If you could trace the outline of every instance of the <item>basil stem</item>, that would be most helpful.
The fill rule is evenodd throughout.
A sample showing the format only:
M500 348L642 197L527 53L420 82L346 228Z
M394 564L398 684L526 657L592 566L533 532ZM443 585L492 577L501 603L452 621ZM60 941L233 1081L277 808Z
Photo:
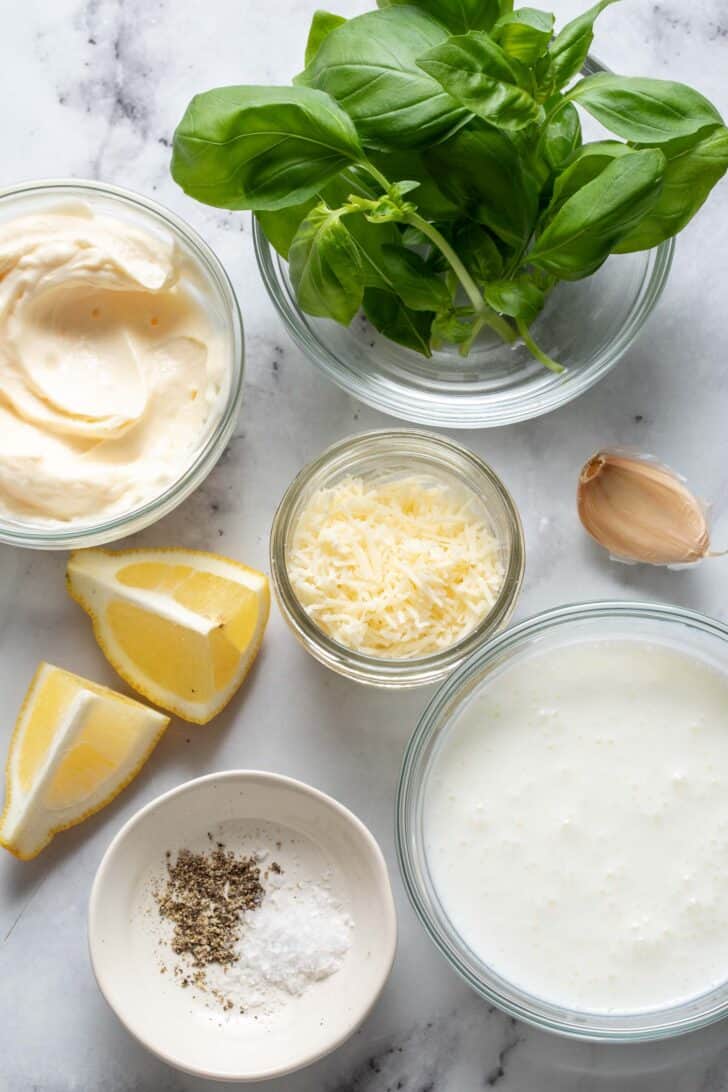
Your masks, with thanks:
M403 221L422 232L440 251L447 260L471 303L477 315L508 344L512 344L519 338L508 320L498 314L487 305L478 287L454 249L437 228L417 213L408 210L403 212ZM363 160L361 165L378 183L387 193L391 190L392 184L381 171L367 160Z

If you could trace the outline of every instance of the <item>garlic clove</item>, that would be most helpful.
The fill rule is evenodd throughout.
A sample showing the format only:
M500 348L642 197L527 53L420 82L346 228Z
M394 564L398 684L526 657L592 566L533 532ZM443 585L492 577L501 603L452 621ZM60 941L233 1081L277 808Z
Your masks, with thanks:
M682 479L667 467L646 456L603 450L592 456L581 470L577 494L578 513L585 530L617 559L659 565L693 564L705 557L711 545L704 506L689 490Z

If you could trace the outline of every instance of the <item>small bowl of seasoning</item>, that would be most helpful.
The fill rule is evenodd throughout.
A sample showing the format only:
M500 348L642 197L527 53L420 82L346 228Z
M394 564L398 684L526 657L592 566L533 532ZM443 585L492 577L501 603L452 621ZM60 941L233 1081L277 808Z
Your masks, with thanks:
M278 1077L312 1063L344 1042L368 1015L389 976L396 945L396 917L386 865L379 846L364 825L341 804L304 783L268 772L230 771L195 779L159 797L133 816L112 842L98 869L89 904L89 941L93 970L105 999L132 1035L167 1063L196 1076L225 1081L255 1081Z
M284 618L306 650L327 667L355 681L380 687L401 688L433 683L445 677L486 640L507 623L515 607L523 578L525 551L521 521L511 496L492 468L462 445L426 431L405 429L368 432L335 444L302 470L287 489L274 518L270 542L270 566L275 593Z

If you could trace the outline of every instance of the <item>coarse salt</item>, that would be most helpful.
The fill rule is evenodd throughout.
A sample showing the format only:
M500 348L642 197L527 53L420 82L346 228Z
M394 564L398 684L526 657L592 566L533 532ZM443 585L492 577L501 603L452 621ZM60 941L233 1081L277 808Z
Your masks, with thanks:
M206 976L207 985L245 1009L258 1006L276 1007L288 998L300 996L314 983L327 978L339 970L351 945L354 921L333 896L325 883L286 881L284 877L271 877L262 906L243 915L241 933L236 945L237 960L227 967L209 966Z

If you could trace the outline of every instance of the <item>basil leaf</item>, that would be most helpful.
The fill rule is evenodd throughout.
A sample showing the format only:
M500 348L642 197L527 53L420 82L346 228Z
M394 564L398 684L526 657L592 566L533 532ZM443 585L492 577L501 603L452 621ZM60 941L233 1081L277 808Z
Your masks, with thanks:
M289 268L298 303L305 312L315 316L331 318L345 325L349 324L361 306L363 293L360 261L357 248L341 218L341 210L329 208L324 202L311 210L301 224L289 249Z
M408 308L418 311L439 311L449 305L451 297L443 280L431 272L423 258L415 252L411 251L400 245L384 245L383 250L385 268L392 285L396 285L397 293Z
M431 331L432 343L438 346L443 342L448 342L460 346L467 347L472 343L474 331L474 322L475 316L472 309L467 309L467 313L462 314L459 309L445 312L436 316L432 324Z
M344 17L322 10L317 10L314 14L308 36L305 52L305 66L311 64L325 38L335 29L346 21Z
M582 132L580 119L577 109L568 101L547 123L544 128L541 140L541 152L552 171L557 172L561 170L579 147L582 140Z
M530 94L517 84L522 75L518 62L508 56L488 35L478 31L472 31L467 34L453 37L418 57L419 66L440 83L447 93L473 113L499 128L517 130L542 119L543 111Z
M313 196L322 185L348 164L361 158L363 154L356 131L348 115L326 94L307 88L285 88L242 86L216 89L194 97L175 133L171 173L185 192L209 205L233 209L271 210L298 204Z
M569 97L583 107L609 130L626 140L651 145L690 135L709 125L722 124L722 118L714 106L699 93L686 85L669 81L635 77L622 77L605 73L585 78L569 93Z
M457 204L449 199L441 190L429 169L422 153L414 149L385 152L372 151L368 159L388 178L405 178L417 180L420 184L413 198L421 214L428 220L439 221L453 220L459 217L460 210Z
M334 178L323 187L316 196L303 203L277 210L256 212L256 216L268 240L283 257L287 259L290 246L301 223L312 209L323 199L331 208L337 208L345 204L351 195L370 197L377 192L368 186L368 175L363 178L357 173L357 168L349 168ZM385 241L397 241L397 234L394 230ZM355 225L353 218L346 222L351 234Z
M308 214L318 203L318 198L314 197L300 204L273 211L260 211L255 214L269 242L281 256L287 259L291 244L301 224Z
M448 37L444 27L429 16L413 8L392 7L353 18L332 31L322 43L313 61L295 81L328 93L341 104L355 123L361 139L366 145L385 149L424 146L445 135L467 119L464 109L441 89L439 84L417 66L416 57Z
M580 72L586 60L594 35L594 23L601 12L617 0L599 0L593 7L564 26L554 39L549 50L549 60L548 75L554 90L560 89Z
M483 126L462 130L446 142L430 149L428 165L440 186L450 199L458 203L464 214L487 227L507 244L517 247L525 245L534 227L538 211L538 188L534 179L525 170L517 149L506 133Z
M657 148L635 152L612 162L595 178L566 201L537 240L528 257L530 262L565 280L579 279L594 272L623 238L636 226L656 203L659 196L666 164L664 156Z
M364 293L363 304L364 313L371 324L381 333L396 343L411 349L426 357L431 357L430 336L434 313L410 310L394 292L375 288L367 288Z
M515 279L494 281L484 286L484 297L489 306L501 314L521 319L528 325L537 317L545 303L545 294L526 274Z
M458 227L454 235L454 242L459 256L475 280L480 283L498 279L502 275L504 263L500 250L490 234L484 227L475 223L464 223Z
M551 201L546 213L547 219L552 219L556 211L572 196L599 175L613 160L634 153L629 146L616 141L603 141L584 145L560 175L555 179Z
M385 252L387 247L397 247L401 245L401 236L398 228L393 222L373 223L360 214L346 215L343 221L358 251L359 275L364 286L397 292L393 279L391 267ZM367 190L360 185L352 185L347 173L335 179L326 187L325 196L329 202L343 204L353 196L367 196Z
M502 48L506 53L525 65L531 65L546 51L552 35L554 24L554 14L537 9L525 7L501 16L491 31L491 36Z
M503 6L498 0L377 0L377 7L383 8L405 4L422 10L438 20L453 33L465 33L472 29L489 30L500 16Z
M667 160L662 190L657 202L632 232L620 241L615 250L620 253L652 248L681 231L704 203L711 190L728 169L728 129L722 127L663 145L661 149Z

